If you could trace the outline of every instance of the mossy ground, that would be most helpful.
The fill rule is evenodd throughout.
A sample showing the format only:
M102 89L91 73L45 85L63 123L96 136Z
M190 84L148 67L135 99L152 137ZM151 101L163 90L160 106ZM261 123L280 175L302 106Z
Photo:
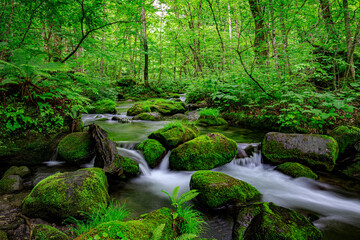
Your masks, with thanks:
M272 203L257 203L244 207L240 209L234 226L233 239L240 240L248 239L261 240L271 240L280 239L284 240L299 239L318 240L322 239L322 233L311 223L304 217L295 211L281 207L279 207Z
M28 196L22 201L22 212L29 217L38 217L51 220L52 221L58 221L70 216L78 218L83 216L82 212L90 212L95 211L100 207L106 207L109 200L107 179L103 170L99 168L88 168L86 169L81 169L74 172L59 173L52 175L41 181L36 185Z
M164 157L166 153L166 149L164 148L160 142L154 139L148 139L144 141L136 148L144 152L143 153L145 158L145 159L150 167L153 168L157 166L160 162L163 157Z
M64 233L55 228L48 225L38 224L40 225L36 225L33 229L33 234L34 240L70 240L70 238Z
M335 165L336 160L338 156L339 149L336 140L329 136L323 135L303 135L305 140L300 140L304 144L311 145L314 150L314 153L308 149L302 151L298 148L300 147L304 148L305 145L297 145L299 141L295 141L296 135L300 136L300 134L287 134L271 132L266 135L262 143L262 152L266 159L275 164L286 162L298 162L304 165L308 166L312 168L318 168L322 169L324 168L329 171L332 171ZM316 152L318 149L314 148L316 141L323 141L322 143L326 143L325 149L319 149L320 153ZM316 140L312 142L313 138Z
M170 101L172 100L158 99L154 99L152 100L148 100L144 102L141 102L137 103L129 109L128 108L127 115L129 116L133 116L146 112L158 112L162 114L163 115L173 115L177 113L185 113L186 111L184 103L180 102Z
M288 163L284 163L277 166L276 169L277 170L285 174L295 178L300 177L305 177L310 178L315 180L318 179L318 175L314 173L311 169L301 164L293 162L286 162Z
M162 224L165 224L161 239L164 240L172 240L176 238L176 234L173 229L173 220L171 216L172 212L169 208L161 208L138 219L125 222L118 221L114 221L103 223L92 229L74 240L87 240L96 236L104 240L120 239L143 240L152 238L157 227Z
M165 127L154 132L149 135L148 138L157 140L158 141L167 149L172 149L187 141L188 141L197 137L199 133L199 131L196 127L192 125L180 124L175 124L177 125L172 125L168 127L166 125Z
M245 182L234 178L230 176L220 172L216 172L205 170L201 170L203 171L198 171L193 174L190 181L190 189L194 189L198 190L199 194L197 198L199 202L210 208L217 208L223 206L227 204L243 204L251 200L256 199L260 197L260 192L256 188Z
M172 150L169 160L171 169L180 170L208 170L223 165L232 161L236 154L238 149L236 142L228 138L221 134L217 133L209 133L209 134L200 136L192 140L187 142Z
M92 138L89 133L85 132L76 132L78 133L73 133L69 134L63 138L60 142L58 146L58 152L61 157L68 162L73 163L77 162L77 160L81 159L88 160L93 154L93 150L94 142Z

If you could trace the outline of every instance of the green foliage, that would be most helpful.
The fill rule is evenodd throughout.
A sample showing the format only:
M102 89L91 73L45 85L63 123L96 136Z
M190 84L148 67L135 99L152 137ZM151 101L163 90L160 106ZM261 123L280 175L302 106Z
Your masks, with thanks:
M74 218L71 218L66 221L68 221L76 224L76 228L73 228L72 231L74 231L75 235L80 235L84 233L98 225L102 223L118 220L116 221L122 221L130 216L130 211L126 208L125 204L115 203L117 202L111 202L108 207L103 207L98 210L91 213L83 213L86 217L87 220L83 221L78 220ZM106 233L101 233L104 234L108 234ZM93 238L96 239L96 236Z
M192 234L183 236L186 240L187 238L184 237L192 237L193 235L198 236L202 233L205 222L203 219L202 214L196 210L192 209L192 205L187 205L189 201L196 197L199 193L195 190L191 190L182 194L182 195L178 196L179 190L179 185L173 189L172 195L162 190L163 194L164 193L170 198L171 203L175 210L172 215L173 219L177 224L180 234Z
M218 109L210 108L204 108L199 111L200 116L209 117L215 118L220 117L220 111Z

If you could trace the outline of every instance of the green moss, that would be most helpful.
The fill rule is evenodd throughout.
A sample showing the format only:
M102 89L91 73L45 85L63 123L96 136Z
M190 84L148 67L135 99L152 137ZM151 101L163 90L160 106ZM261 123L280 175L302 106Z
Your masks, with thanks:
M5 232L1 230L0 231L0 239L3 240L8 240L8 238L6 232Z
M14 166L10 167L4 174L3 177L5 177L11 175L17 175L21 177L23 177L31 173L30 172L30 171L28 167L24 166L16 167L18 166Z
M360 181L360 158L359 156L357 157L358 161L357 162L352 164L349 166L344 170L342 172L346 175L350 177L359 179Z
M0 193L2 194L7 193L11 193L15 190L14 189L13 185L17 183L20 180L18 179L12 178L13 175L8 175L4 177L0 180ZM21 178L19 177L21 181L22 182Z
M122 158L121 164L124 171L124 174L127 176L132 175L130 176L135 176L139 175L140 171L139 166L139 164L131 159L123 157Z
M107 113L116 114L116 103L113 101L108 99L104 99L104 100L97 101L96 103L91 106L87 108L88 113L89 113L96 114L94 113L102 114Z
M152 239L155 230L160 224L165 224L161 239L166 240L172 240L176 238L176 234L173 229L173 220L171 216L172 211L167 208L161 208L138 219L125 222L118 221L114 221L108 222L101 224L87 232L83 234L74 240L87 240L93 238L97 235L103 240L118 239L122 239L122 237L133 240Z
M346 153L346 151L351 151L357 141L358 142L360 139L360 129L356 127L350 126L340 126L336 128L329 134L329 135L335 139L338 143L339 147L339 153L342 154Z
M221 134L217 133L209 133L209 134L200 136L192 140L187 142L172 150L169 160L171 169L180 170L202 170L211 169L225 164L231 162L237 153L238 148L236 142L228 138Z
M129 116L133 116L146 112L158 112L164 115L172 115L178 113L183 113L186 111L184 103L180 102L170 101L172 100L158 99L152 99L154 100L150 100L143 102L137 103L129 109L128 108L127 115Z
M260 197L260 192L255 188L249 184L243 181L234 178L230 176L220 172L216 172L205 170L195 172L191 177L190 184L190 189L195 189L199 191L199 195L197 197L198 200L207 207L216 208L223 206L227 204L241 204L245 203L249 201Z
M193 139L198 136L199 132L199 131L195 126L182 124L177 124L169 127L165 127L154 132L149 135L148 138L157 140L158 141L167 149L172 149L189 140Z
M143 120L154 121L160 121L161 119L161 115L159 115L159 117L156 116L150 113L139 113L141 114L137 115L137 119Z
M64 233L55 228L48 225L44 225L40 224L38 225L36 225L33 229L33 234L34 240L70 240L70 238Z
M86 132L76 132L78 133L73 133L69 134L61 140L58 146L58 152L61 157L68 162L74 163L88 160L93 154L93 150L94 142L90 134Z
M148 139L144 141L136 148L139 150L143 151L143 152L145 159L150 167L153 168L157 166L160 162L163 157L164 157L166 153L166 149L164 148L160 142L154 139Z
M266 159L274 163L280 163L292 161L301 163L310 167L320 168L326 168L329 172L334 168L336 160L338 156L338 143L331 137L324 135L295 134L288 134L271 132L266 135L262 143L262 152ZM317 147L318 143L321 147Z
M277 170L287 175L291 176L295 178L300 177L305 177L313 179L318 179L318 175L314 173L311 169L298 163L292 162L286 162L288 163L284 163L277 166L276 169Z
M41 181L36 185L28 196L22 201L22 212L30 217L38 217L55 221L57 221L70 216L77 218L82 217L82 212L90 212L95 211L101 207L106 207L109 199L107 178L103 170L99 168L89 168L85 169L81 169L74 172L59 173L52 175Z
M196 122L197 125L204 126L214 126L227 125L228 123L224 119L220 117L204 116L200 116L198 120Z
M272 203L268 203L257 203L247 206L246 206L239 210L234 227L233 239L241 239L268 240L281 239L285 240L296 239L306 239L317 240L322 239L322 233L311 223L304 217L295 211L281 207L279 207Z

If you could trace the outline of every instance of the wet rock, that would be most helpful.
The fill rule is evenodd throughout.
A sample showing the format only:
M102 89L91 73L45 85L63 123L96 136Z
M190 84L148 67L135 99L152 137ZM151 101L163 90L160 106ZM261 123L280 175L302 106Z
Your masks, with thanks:
M64 233L55 228L48 225L38 224L40 225L36 225L33 229L33 234L34 240L49 240L47 239L56 240L70 240L70 238Z
M113 116L111 119L111 120L116 121L117 121L121 120L121 118L117 116Z
M129 116L133 116L137 115L141 113L150 112L158 112L165 116L177 114L175 113L185 113L186 109L185 108L185 104L181 102L177 102L163 99L153 99L155 100L150 100L143 102L136 103L136 104L129 109L128 108L127 115Z
M360 155L357 155L356 160L357 158L357 162L354 163L348 166L344 169L342 171L345 175L349 177L354 178L360 181Z
M123 179L127 179L135 177L140 175L140 171L139 164L131 159L121 156L116 156L114 161L104 169L105 172L114 175L113 177L115 177L116 173L118 178L119 177Z
M162 232L161 239L164 240L172 240L176 238L176 233L174 229L177 227L172 225L176 222L172 218L172 211L167 208L161 208L137 219L125 222L119 221L113 221L100 224L78 237L74 240L85 240L92 239L100 233L107 233L107 239L118 239L122 236L117 235L119 232L128 239L152 239L154 232L159 225L164 224L164 228Z
M169 160L170 166L172 169L181 170L205 170L212 169L230 162L233 160L237 153L238 148L236 142L228 138L221 134L217 133L209 133L209 134L200 136L192 140L187 142L172 150Z
M271 132L266 134L263 141L263 150L262 152L265 159L275 164L287 162L298 162L311 168L321 169L325 169L329 171L333 170L338 154L339 149L336 141L331 137L324 135L298 134L290 134Z
M228 124L227 121L220 117L206 116L200 116L196 122L197 125L206 127L207 126L217 126L226 125Z
M60 221L70 216L77 218L84 217L83 212L88 212L96 211L97 208L106 207L109 200L107 179L103 170L98 168L89 168L85 169L81 169L74 172L57 173L48 177L37 184L31 192L24 200L22 204L22 212L29 217L37 217L51 221Z
M195 172L191 177L190 184L190 189L194 189L198 190L199 194L196 199L203 205L207 207L213 208L217 208L225 206L229 204L243 204L256 199L260 197L260 192L255 188L249 184L243 181L234 178L226 174L220 172L216 172L205 170Z
M23 181L21 177L17 175L7 175L0 180L0 193L4 194L5 193L11 193L22 190L23 189L23 185L22 183Z
M322 233L311 223L304 217L298 213L292 210L277 206L272 203L264 202L266 203L257 203L242 207L239 209L233 229L233 240L273 240L277 239L288 240L299 239L318 240L322 239Z
M153 112L149 113L145 112L147 113L141 113L133 117L133 120L140 120L157 121L161 121L163 118L161 114L157 112Z
M185 119L188 117L184 114L178 113L179 114L175 114L171 116L170 115L170 119L174 119L179 120Z
M314 173L311 169L301 164L293 162L289 162L278 165L275 169L285 174L295 178L300 177L305 177L310 178L315 180L318 179L318 175Z
M69 134L63 138L60 142L58 146L58 153L61 159L65 160L66 162L79 165L79 164L88 162L95 156L94 147L94 142L91 136L88 132L78 132Z
M199 119L200 115L198 111L191 111L187 113L187 115L188 121L193 122L197 121Z
M143 151L143 154L145 159L150 167L153 168L159 165L162 159L166 154L166 150L162 145L161 143L154 139L148 139L144 141L136 148L139 150Z
M152 133L148 136L148 138L157 140L158 141L167 149L172 149L187 141L193 139L198 136L199 132L199 131L195 126L182 124L177 124L172 126L171 126L160 129Z
M4 174L3 177L5 177L9 175L17 175L21 177L22 178L30 174L30 171L28 167L24 166L16 167L18 166L14 166L10 167Z
M206 108L208 105L206 101L200 101L202 102L192 103L193 104L188 104L188 108L190 111L199 109L200 108Z

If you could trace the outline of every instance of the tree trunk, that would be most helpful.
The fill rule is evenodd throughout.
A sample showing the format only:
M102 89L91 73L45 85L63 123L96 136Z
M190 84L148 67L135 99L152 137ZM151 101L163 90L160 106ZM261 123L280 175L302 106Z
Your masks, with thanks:
M142 9L142 23L143 39L144 57L144 69L143 74L145 87L149 89L148 73L149 58L148 53L148 48L147 35L146 22L146 18L145 13L144 2L141 11Z
M350 19L349 15L348 2L347 0L343 0L344 16L345 22L344 20L345 26L346 38L347 54L347 58L346 63L347 61L347 67L345 73L345 78L350 78L355 79L355 72L353 60L354 52L352 52L353 44L351 33ZM355 38L354 44L356 45L356 40Z

